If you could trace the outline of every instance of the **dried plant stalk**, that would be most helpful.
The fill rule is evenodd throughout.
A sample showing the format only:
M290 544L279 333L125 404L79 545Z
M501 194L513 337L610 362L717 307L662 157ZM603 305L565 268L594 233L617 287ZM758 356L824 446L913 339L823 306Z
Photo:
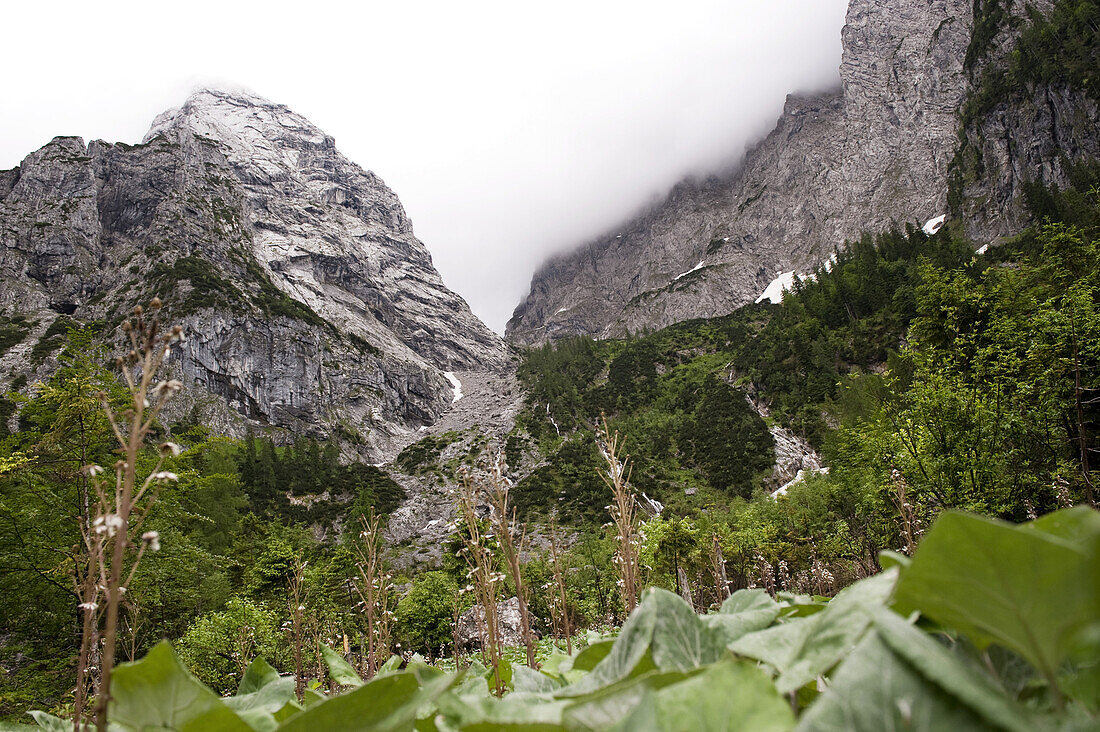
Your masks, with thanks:
M896 469L891 472L891 477L895 490L893 498L895 505L899 512L902 531L902 537L905 543L902 550L911 557L914 553L919 537L923 532L918 515L908 499L908 484L901 472Z
M500 640L497 600L499 585L505 577L497 571L492 545L492 536L484 533L477 514L478 488L468 473L463 472L457 493L458 503L458 516L461 526L460 535L464 545L461 551L468 566L467 578L471 581L461 592L474 592L481 615L479 626L481 637L482 660L493 669L494 692L501 697L505 691L500 672L503 651Z
M561 629L565 637L568 655L572 655L572 646L571 642L572 630L568 607L566 588L563 571L561 566L557 543L557 524L555 515L552 520L551 527L551 554L560 607L557 612Z
M716 599L717 604L721 605L730 595L729 583L727 578L726 569L726 565L718 534L713 534L712 538L711 555L712 569L715 581Z
M160 550L159 535L154 531L140 532L163 485L176 480L176 474L161 469L166 459L179 454L180 448L171 442L162 443L155 468L140 482L137 476L137 460L156 419L169 400L183 388L179 381L155 381L157 371L171 353L171 345L184 339L179 326L162 333L159 323L160 299L153 298L147 310L139 305L122 325L131 345L127 355L116 360L129 392L129 406L117 415L103 392L97 395L119 447L120 459L114 464L114 481L105 481L103 467L88 464L81 469L95 492L95 504L89 507L89 521L81 526L86 573L76 590L84 616L74 704L74 730L81 729L87 703L88 678L96 652L101 652L99 679L96 685L95 725L102 732L107 730L112 677L119 641L119 619L127 590L146 551ZM134 630L136 620L131 619L130 627Z
M614 560L619 577L618 582L626 613L631 613L637 605L640 561L639 556L640 541L638 535L635 498L629 486L631 468L629 455L621 455L625 440L617 432L611 433L605 415L601 420L597 437L601 453L607 465L607 470L599 474L612 493L613 501L608 507L617 532L616 556Z
M493 522L504 563L512 579L518 601L522 635L525 643L527 665L535 669L535 645L528 607L527 588L522 579L521 560L520 553L526 537L525 527L521 530L517 524L515 509L509 505L509 492L512 484L503 473L503 457L498 457L489 474L489 494L493 509ZM519 535L518 544L515 538Z
M366 679L371 679L389 655L393 614L390 604L392 592L391 577L385 570L382 558L382 528L380 520L372 506L367 516L360 517L361 529L358 540L354 546L357 559L358 580L355 584L367 621L367 648L364 672Z
M305 608L302 600L303 576L306 563L299 561L294 565L294 570L288 580L288 605L291 617L291 629L295 668L295 692L300 703L304 696L305 683L303 654L303 615Z

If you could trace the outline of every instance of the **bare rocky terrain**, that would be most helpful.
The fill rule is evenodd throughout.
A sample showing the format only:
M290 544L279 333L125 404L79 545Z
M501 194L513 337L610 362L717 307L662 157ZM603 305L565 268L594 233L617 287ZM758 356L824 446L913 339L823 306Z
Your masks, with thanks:
M452 387L443 373L451 369L504 368L509 360L505 346L442 281L396 195L378 177L340 155L332 138L286 107L246 93L204 90L157 118L142 144L130 145L57 137L0 178L0 316L31 322L21 342L0 356L0 387L26 376L29 383L53 370L52 357L62 342L41 342L50 326L63 336L67 324L85 323L110 340L125 312L157 295L166 303L165 319L183 325L189 339L174 354L168 367L188 388L170 420L187 415L226 433L242 435L247 426L338 440L347 451L375 461L393 440L435 420L451 405Z
M384 469L404 487L408 498L388 519L386 537L391 546L399 547L394 559L399 566L438 563L453 515L455 500L453 492L459 478L457 467L465 468L475 475L484 472L490 460L503 451L506 437L513 427L524 402L524 392L513 370L495 371L460 371L453 373L461 385L462 397L453 403L434 424L405 434L386 448ZM456 469L415 474L405 471L395 460L402 449L425 438L437 438L454 437L433 462L438 465L455 465ZM477 457L470 458L471 448L477 451Z

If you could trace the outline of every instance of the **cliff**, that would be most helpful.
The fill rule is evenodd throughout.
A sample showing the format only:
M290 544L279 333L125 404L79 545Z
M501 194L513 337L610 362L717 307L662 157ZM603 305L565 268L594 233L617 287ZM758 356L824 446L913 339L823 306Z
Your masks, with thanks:
M66 322L85 323L108 339L128 309L157 295L167 304L165 318L183 325L189 338L168 365L189 386L182 410L222 430L236 433L251 425L335 437L364 455L380 454L383 445L433 421L452 403L453 388L444 371L501 368L509 359L503 343L443 283L396 196L378 177L341 156L332 138L289 109L249 94L205 90L192 95L182 107L159 116L141 145L110 144L60 136L0 177L0 314L26 323L24 338L0 357L0 380L48 373L57 343L42 341Z
M1025 226L1024 182L1065 183L1068 168L1057 160L1060 154L1075 160L1098 155L1097 106L1081 92L1060 83L1039 83L963 120L960 113L983 86L987 70L1009 54L1031 15L1051 11L1052 3L1009 10L999 2L973 3L968 0L851 0L844 29L840 89L818 95L789 98L774 130L750 151L735 170L704 180L684 180L659 204L610 233L544 265L532 278L531 290L508 323L507 338L525 345L575 335L615 337L692 318L722 315L756 299L785 272L811 272L824 263L836 247L864 232L924 223L952 212L948 221L968 219L968 234L980 245ZM967 145L967 128L972 139L965 161L959 154Z

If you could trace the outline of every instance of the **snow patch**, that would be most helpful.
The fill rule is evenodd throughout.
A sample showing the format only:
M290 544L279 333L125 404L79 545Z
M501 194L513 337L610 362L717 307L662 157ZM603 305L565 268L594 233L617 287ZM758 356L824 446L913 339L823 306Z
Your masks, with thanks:
M759 304L765 300L768 300L774 304L778 304L782 302L783 292L789 289L793 286L795 275L793 271L779 273L779 274L765 289L755 302Z
M443 375L452 385L454 394L453 399L453 403L462 399L464 395L463 393L461 381L457 378L453 372L447 370Z
M691 269L684 272L678 275L671 280L671 282L677 281L686 276L692 273L701 269L704 265L704 260L700 260L700 262Z
M985 254L988 250L989 248L989 244L987 243L977 249L975 253L979 255Z
M945 214L931 219L926 222L922 228L922 230L926 235L931 236L937 233L943 226L948 216Z
M567 311L569 308L568 306L564 306L560 308L555 312L555 315L557 315Z

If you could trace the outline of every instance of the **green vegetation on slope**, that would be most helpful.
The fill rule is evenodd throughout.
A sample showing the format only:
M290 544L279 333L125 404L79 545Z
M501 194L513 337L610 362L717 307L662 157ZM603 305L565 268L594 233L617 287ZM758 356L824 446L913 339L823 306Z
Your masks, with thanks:
M652 497L686 508L736 496L748 498L774 464L773 442L764 420L748 405L747 396L769 407L771 419L821 445L828 430L826 407L836 396L838 384L844 376L881 369L891 351L901 348L917 307L916 291L922 284L922 262L944 267L970 267L971 249L942 232L931 238L913 228L854 241L812 279L799 282L781 305L750 305L722 318L684 322L640 338L607 342L576 339L530 351L519 371L530 397L517 425L549 460L518 486L515 499L523 509L543 509L555 505L569 516L599 515L604 504L603 487L593 470L598 461L590 429L604 412L614 428L628 435L637 468L632 482ZM683 490L702 491L699 500L684 501Z
M255 730L414 729L527 729L547 732L614 729L691 730L729 729L876 732L886 729L938 730L955 729L1025 730L1092 728L1098 714L1096 633L1100 631L1100 578L1093 569L1100 558L1100 513L1081 507L1018 526L956 512L943 514L913 558L894 557L894 567L851 586L832 599L782 594L774 598L762 589L739 590L712 612L700 615L680 597L662 590L650 589L614 639L598 639L572 656L556 651L543 658L538 671L505 659L497 670L508 687L500 699L491 694L494 672L473 659L461 673L446 673L418 656L391 659L372 680L364 681L341 653L323 647L317 654L316 683L299 701L292 677L282 676L263 659L272 625L252 608L237 603L229 610L259 629L250 663L228 664L243 671L233 687L210 689L189 673L166 642L118 671L109 718L121 730L167 729ZM35 720L46 729L63 729L64 721L40 713ZM445 578L424 602L437 601L446 593ZM238 692L222 699L215 691Z

